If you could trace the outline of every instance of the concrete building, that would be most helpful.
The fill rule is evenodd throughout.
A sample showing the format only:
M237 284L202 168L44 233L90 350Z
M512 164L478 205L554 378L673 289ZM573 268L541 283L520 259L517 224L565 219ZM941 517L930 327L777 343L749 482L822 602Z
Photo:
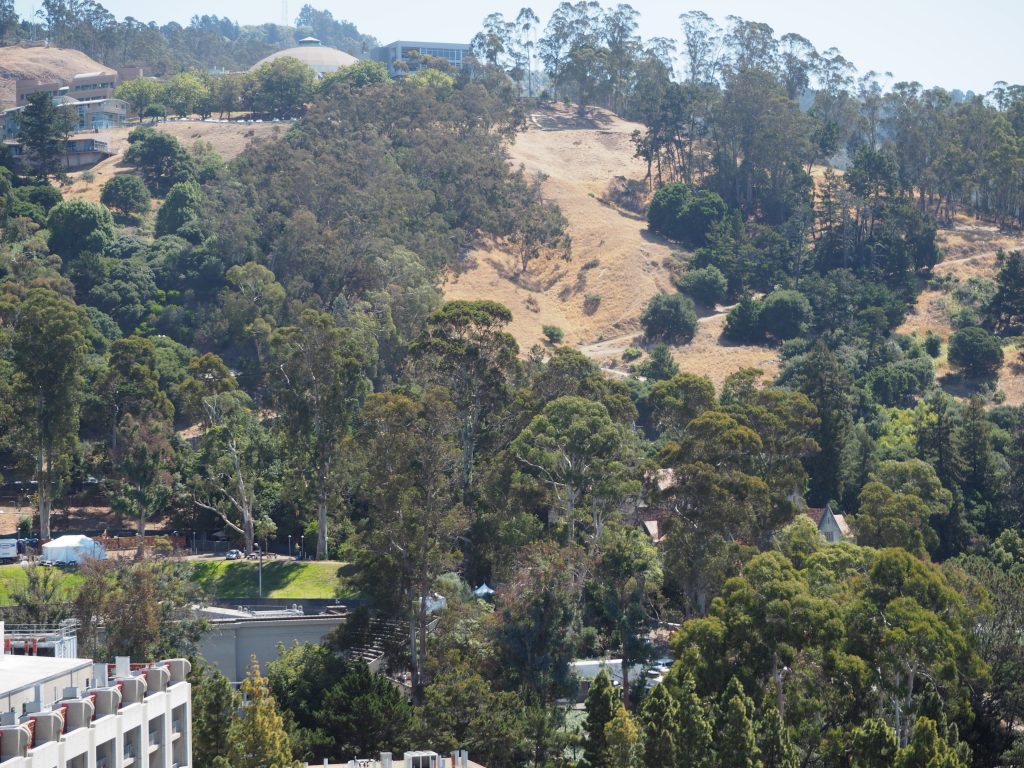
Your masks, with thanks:
M58 99L62 107L77 113L76 132L95 132L123 127L128 119L129 104L125 101L114 98L105 98L80 101L71 97L63 96ZM19 132L19 119L26 106L20 106L3 111L3 127L5 139L15 139Z
M373 54L374 59L387 65L389 73L394 77L417 71L422 65L422 59L426 57L445 60L455 69L462 69L471 54L470 44L409 41L396 41L376 49Z
M89 101L112 98L118 85L124 82L143 77L142 67L126 67L115 70L102 70L76 74L66 81L41 81L30 78L18 78L15 83L15 107L27 106L29 96L35 93L44 92L54 98L69 96L79 101Z
M115 665L95 664L89 659L36 655L13 655L6 653L0 656L0 768L186 768L192 764L191 735L191 690L187 678L190 668L188 660L174 659L148 664L131 664L127 657L119 657ZM29 636L38 636L42 627L12 628L7 633L0 622L0 647L17 648Z
M39 81L32 79L18 78L15 83L16 97L16 107L26 106L30 95L42 92L54 99L66 96L70 89L67 83L60 81Z
M74 75L69 84L69 95L78 100L91 100L112 98L119 81L118 74L114 72L99 71L79 74Z
M316 75L317 79L358 62L357 58L338 49L323 45L319 39L312 37L308 37L299 41L297 46L273 53L256 63L249 71L257 71L262 65L285 57L297 59L311 68Z
M252 656L256 657L262 668L279 657L277 647L280 642L289 648L294 642L318 644L346 620L344 615L304 615L301 609L267 610L247 610L216 608L207 608L202 610L202 616L210 621L210 629L202 637L199 644L199 652L210 665L216 667L233 682L240 682L245 678Z

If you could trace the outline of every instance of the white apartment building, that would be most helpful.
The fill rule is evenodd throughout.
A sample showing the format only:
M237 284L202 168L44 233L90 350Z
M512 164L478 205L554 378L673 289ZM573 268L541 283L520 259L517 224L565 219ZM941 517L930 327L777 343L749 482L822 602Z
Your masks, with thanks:
M39 633L39 628L12 628L5 639L4 624L0 624L0 722L0 768L187 768L191 766L191 688L187 678L191 666L186 659L173 659L147 664L132 664L127 657L119 657L114 665L94 664L91 660L57 656L31 655L41 649L23 638Z

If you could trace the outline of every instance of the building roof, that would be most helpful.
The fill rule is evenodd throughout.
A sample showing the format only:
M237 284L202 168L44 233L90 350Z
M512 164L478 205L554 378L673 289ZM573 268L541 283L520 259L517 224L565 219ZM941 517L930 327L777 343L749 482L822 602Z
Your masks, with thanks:
M286 57L297 59L318 72L333 71L350 66L358 62L357 58L338 49L323 45L316 38L305 38L297 46L273 53L256 63L249 71L255 71L264 64Z
M805 513L812 521L816 526L820 526L823 517L827 508L812 508L808 507L805 511Z
M425 41L397 40L381 47L383 48L390 48L398 46L405 48L446 48L467 50L471 50L472 46L468 43L429 42Z
M7 655L0 655L0 696L18 692L47 681L64 676L71 672L91 668L92 662L87 659L75 659L25 655Z
M845 515L833 513L833 517L839 529L845 537L849 537L852 533L848 524L845 520Z
M73 75L72 81L76 80L104 76L109 76L116 77L116 72L102 71L97 71L93 72L81 73Z

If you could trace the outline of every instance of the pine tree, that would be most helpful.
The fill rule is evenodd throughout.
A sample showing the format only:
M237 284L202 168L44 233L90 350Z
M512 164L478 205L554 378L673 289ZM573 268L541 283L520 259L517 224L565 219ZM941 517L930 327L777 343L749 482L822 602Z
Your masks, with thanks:
M936 722L926 717L919 717L914 725L908 746L899 751L896 762L897 768L965 768L966 764L962 762L954 749L939 735Z
M718 724L716 731L716 744L718 748L717 768L754 768L759 765L753 720L754 703L746 695L738 679L733 677L730 681L720 701Z
M790 738L788 730L777 708L770 702L764 706L762 715L757 724L757 742L761 764L765 768L798 768L798 758Z
M806 373L802 381L798 381L799 388L816 406L820 421L815 437L822 451L807 461L810 477L810 497L823 503L829 499L836 498L839 492L842 457L851 429L852 380L842 364L823 342L819 341L808 355Z
M610 768L639 768L638 763L641 734L634 720L620 700L616 700L617 708L613 717L605 726L604 733L606 757L606 765Z
M195 763L200 766L211 765L215 759L226 755L230 746L225 723L230 721L239 705L239 697L228 679L216 668L197 669L199 674L192 675L193 695L193 754Z
M679 721L679 705L672 697L664 685L659 684L651 692L644 701L641 707L639 717L643 738L643 757L645 766L663 766L670 768L676 765Z
M695 681L691 672L686 671L680 681L680 692L678 697L677 732L676 750L677 758L675 765L679 768L707 768L713 764L712 739L712 727L700 698L697 694Z
M37 179L44 181L51 176L62 180L66 177L61 160L66 140L77 121L77 114L75 110L55 104L53 98L47 93L41 92L28 96L28 104L19 116L19 129L18 138L24 149L23 158L26 170Z
M616 707L621 705L607 672L602 669L591 685L585 704L587 714L586 733L586 746L583 759L592 768L604 768L608 765L607 760L605 734L605 727L612 719L616 711Z
M869 719L853 731L850 741L850 753L852 764L858 768L888 768L894 764L898 746L896 731L884 721L879 719Z
M227 740L230 744L227 762L234 768L282 768L293 765L289 737L276 701L269 691L267 679L262 677L258 662L254 655L246 678L240 687L245 701L241 714L234 716L227 727Z

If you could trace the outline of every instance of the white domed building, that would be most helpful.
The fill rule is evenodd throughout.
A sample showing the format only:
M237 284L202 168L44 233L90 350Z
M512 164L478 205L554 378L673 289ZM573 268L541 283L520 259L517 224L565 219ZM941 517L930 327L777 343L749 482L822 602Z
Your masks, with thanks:
M255 71L265 64L284 57L294 58L304 63L314 70L318 79L328 74L357 63L359 59L338 49L322 45L321 41L313 37L308 37L299 41L297 46L276 52L266 57L253 66L250 71Z

